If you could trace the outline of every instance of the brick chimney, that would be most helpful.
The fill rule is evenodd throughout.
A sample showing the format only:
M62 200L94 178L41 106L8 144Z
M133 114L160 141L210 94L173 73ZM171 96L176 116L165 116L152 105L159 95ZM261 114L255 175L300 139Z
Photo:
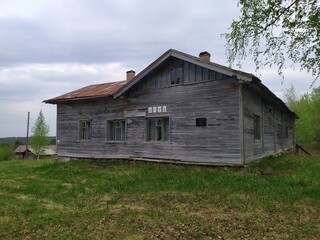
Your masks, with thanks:
M211 56L209 52L205 51L203 53L202 51L199 55L200 60L208 62L210 62L210 58Z
M136 71L130 70L126 72L127 77L127 81L128 81L132 80L135 76L135 72Z

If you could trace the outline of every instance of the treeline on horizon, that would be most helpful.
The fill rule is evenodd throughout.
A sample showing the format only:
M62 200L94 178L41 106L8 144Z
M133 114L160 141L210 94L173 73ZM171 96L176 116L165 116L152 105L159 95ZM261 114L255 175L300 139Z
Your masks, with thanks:
M0 138L0 144L8 144L21 145L26 144L27 140L27 138L25 137L6 137L4 138ZM49 144L50 145L55 145L56 141L56 137L54 136L49 136L48 138L47 136L47 140ZM32 137L29 137L29 142L31 138Z

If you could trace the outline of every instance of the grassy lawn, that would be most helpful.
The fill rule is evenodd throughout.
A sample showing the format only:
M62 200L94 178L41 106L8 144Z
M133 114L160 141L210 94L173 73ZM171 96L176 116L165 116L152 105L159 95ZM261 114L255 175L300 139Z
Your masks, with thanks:
M131 162L111 162L103 166L81 161L65 163L55 163L51 160L6 161L0 163L0 239L319 239L320 233L320 157L301 157L287 155L277 158L270 158L241 169L185 166Z

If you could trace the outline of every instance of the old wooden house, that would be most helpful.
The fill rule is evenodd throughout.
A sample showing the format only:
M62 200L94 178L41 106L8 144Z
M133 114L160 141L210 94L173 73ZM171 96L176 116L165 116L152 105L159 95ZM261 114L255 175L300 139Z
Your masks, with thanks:
M112 159L138 159L150 161L163 161L195 164L230 165L245 164L258 159L293 148L294 144L294 124L295 114L256 77L252 74L236 70L211 62L209 52L203 52L197 57L170 49L153 62L137 75L132 71L127 71L127 80L93 85L44 101L51 104L57 104L57 154L59 158L65 160L77 158Z

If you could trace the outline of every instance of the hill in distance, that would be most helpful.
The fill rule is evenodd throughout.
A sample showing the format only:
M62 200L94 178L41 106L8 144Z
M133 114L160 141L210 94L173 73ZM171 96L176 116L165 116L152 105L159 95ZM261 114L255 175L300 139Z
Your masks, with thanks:
M22 144L26 144L26 137L6 137L4 138L0 138L0 143L9 144L15 144L17 143ZM54 136L49 136L47 139L49 143L56 144L52 142L56 140L56 137ZM31 138L29 136L29 142Z

